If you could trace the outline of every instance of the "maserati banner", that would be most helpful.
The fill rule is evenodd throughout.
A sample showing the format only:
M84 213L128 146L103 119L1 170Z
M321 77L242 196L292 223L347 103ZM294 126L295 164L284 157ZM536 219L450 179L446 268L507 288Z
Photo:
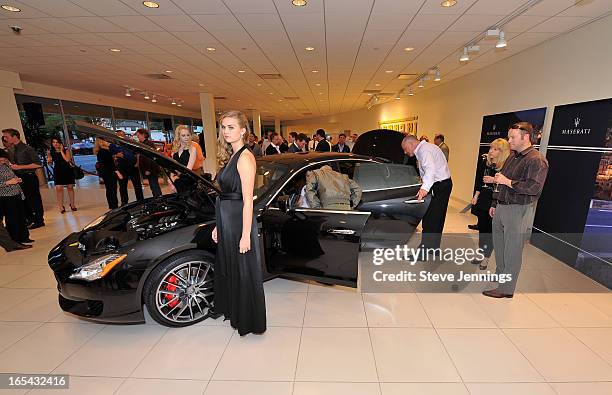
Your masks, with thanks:
M612 235L612 145L610 141L612 126L612 99L565 105L555 107L547 154L549 165L548 177L537 208L533 228L535 232L551 236L532 238L532 243L542 249L608 287L612 289Z

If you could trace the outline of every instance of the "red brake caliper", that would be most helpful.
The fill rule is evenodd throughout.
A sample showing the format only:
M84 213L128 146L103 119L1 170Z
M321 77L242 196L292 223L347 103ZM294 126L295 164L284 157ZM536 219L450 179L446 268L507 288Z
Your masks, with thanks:
M179 302L179 298L174 295L169 294L165 294L164 297L167 301L170 301L168 305L170 308L174 308ZM172 275L166 280L168 283L177 284L178 282L176 276ZM177 288L176 285L167 284L165 288L166 288L167 291L175 292Z

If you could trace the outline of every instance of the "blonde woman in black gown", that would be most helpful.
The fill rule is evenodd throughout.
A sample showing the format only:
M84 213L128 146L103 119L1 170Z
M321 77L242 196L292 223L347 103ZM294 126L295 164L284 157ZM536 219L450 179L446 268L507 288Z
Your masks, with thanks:
M254 155L248 148L249 127L247 117L240 111L227 111L219 117L218 158L219 170L217 177L221 192L216 205L216 226L212 233L213 240L218 243L215 267L215 283L214 308L216 313L224 315L241 336L251 333L262 334L266 329L266 313L257 229L253 208L253 197L256 163Z

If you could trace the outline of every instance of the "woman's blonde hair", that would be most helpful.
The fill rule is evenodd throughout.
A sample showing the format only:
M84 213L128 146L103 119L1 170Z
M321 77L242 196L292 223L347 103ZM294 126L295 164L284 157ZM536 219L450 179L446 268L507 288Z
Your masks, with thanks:
M497 158L493 159L487 155L487 165L491 166L491 165L495 164L496 169L501 169L501 168L510 154L510 147L508 141L502 138L498 138L491 143L491 147L496 148L500 150L500 154Z
M248 120L246 116L243 112L236 110L229 110L231 111L226 111L220 115L218 119L219 129L217 145L218 145L217 154L217 161L220 168L224 167L228 162L233 154L233 150L231 144L226 142L221 131L222 121L226 118L232 118L237 120L240 128L244 128L246 131L242 136L242 141L246 146L248 143L248 137L250 133L250 128Z
M191 137L193 137L193 133L188 125L177 125L174 132L174 138L172 146L172 151L173 153L178 152L179 149L181 144L180 136L180 132L183 130L187 130L190 134ZM192 140L190 140L189 144L190 144L188 148L191 146Z
M105 142L106 141L99 137L98 136L95 140L93 151L94 154L97 154L101 149L105 149L105 146L102 144L105 143Z

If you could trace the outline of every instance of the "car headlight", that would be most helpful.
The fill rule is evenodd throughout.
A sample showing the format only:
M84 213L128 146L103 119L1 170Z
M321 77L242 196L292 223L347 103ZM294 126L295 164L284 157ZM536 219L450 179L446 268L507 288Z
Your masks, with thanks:
M93 221L86 225L83 229L83 230L87 230L99 224L106 218L106 214L104 214L100 216Z
M109 254L94 260L78 269L78 271L70 276L70 279L76 279L89 281L93 281L104 277L111 269L124 260L127 256L127 254Z

